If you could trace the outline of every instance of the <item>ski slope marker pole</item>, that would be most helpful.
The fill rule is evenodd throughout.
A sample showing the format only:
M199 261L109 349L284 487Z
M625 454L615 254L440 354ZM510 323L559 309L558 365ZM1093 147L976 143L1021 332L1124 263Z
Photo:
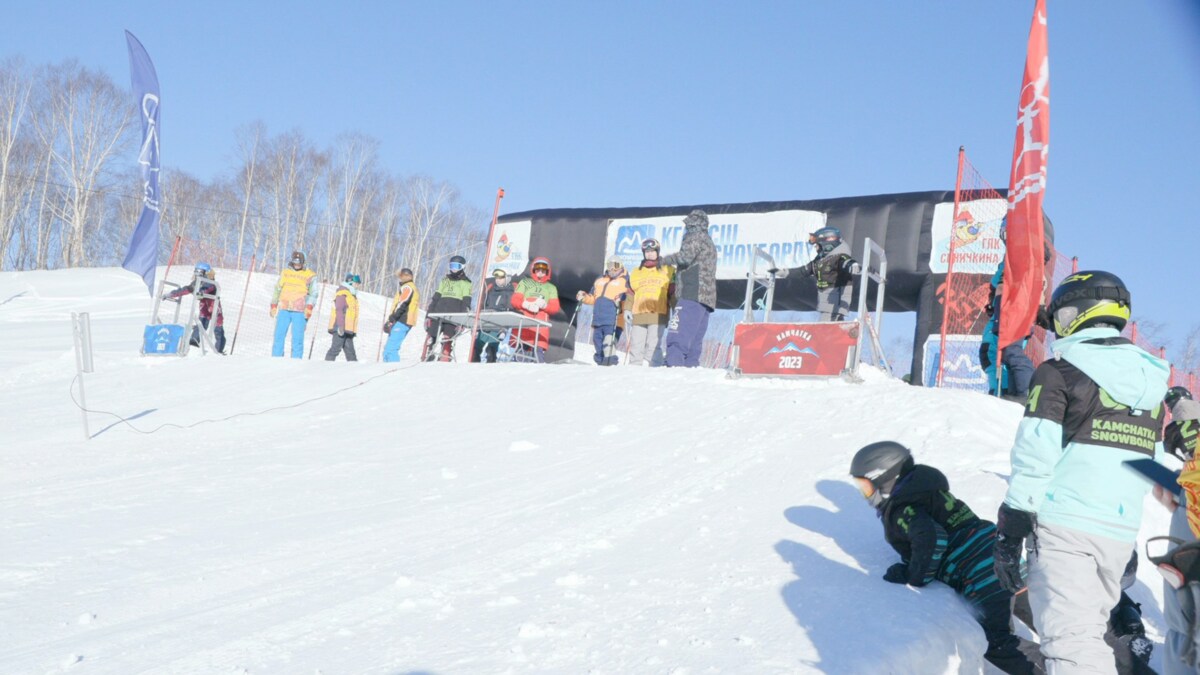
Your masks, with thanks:
M240 305L234 335L230 345L229 355L233 355L236 345L237 338L240 330L240 325L248 293L251 278L255 264L257 254L253 254L247 272L247 276L242 301Z
M505 194L504 188L498 188L495 203L493 215L489 229L487 244L484 260L481 266L481 289L476 304L471 333L471 355L474 351L474 345L478 335L480 314L483 305L486 299L486 277L490 275L487 267L492 257L492 244L501 201Z

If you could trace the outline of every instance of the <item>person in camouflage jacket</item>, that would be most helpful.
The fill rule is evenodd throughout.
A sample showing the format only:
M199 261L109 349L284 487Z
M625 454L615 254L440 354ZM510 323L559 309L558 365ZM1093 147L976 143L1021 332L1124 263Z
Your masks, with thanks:
M717 299L716 279L717 251L708 229L709 223L707 215L703 210L695 209L684 219L685 231L679 252L663 257L662 264L676 267L675 283L678 301L672 312L668 326L667 347L667 365L673 367L697 367L699 363L710 314L715 310Z

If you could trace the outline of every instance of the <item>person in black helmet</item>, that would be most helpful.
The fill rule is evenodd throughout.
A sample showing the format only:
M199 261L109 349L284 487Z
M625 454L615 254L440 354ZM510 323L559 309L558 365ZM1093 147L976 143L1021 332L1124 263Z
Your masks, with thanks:
M1190 391L1182 386L1175 386L1170 388L1164 398L1164 402L1171 414L1171 421L1164 430L1164 445L1166 450L1184 462L1191 460L1195 453L1200 432L1200 402L1195 401Z
M448 265L448 273L440 281L426 309L427 313L457 313L470 311L472 303L472 281L467 277L465 267L466 259L458 254L450 258ZM422 359L430 361L450 361L454 337L457 333L455 326L427 318L426 323L427 336ZM441 327L439 339L439 324Z
M1059 339L1052 344L1053 355L1034 370L1024 413L1011 451L1012 467L1008 490L997 516L996 575L1011 592L1026 584L1021 561L1023 550L1028 556L1028 595L1050 673L1114 673L1111 649L1105 639L1109 614L1120 598L1122 577L1133 553L1142 517L1142 504L1150 486L1123 463L1129 459L1162 458L1163 403L1170 365L1119 336L1131 313L1131 293L1116 275L1099 270L1073 273L1054 290L1048 310Z
M882 441L865 446L856 453L849 470L854 482L882 520L885 539L901 557L901 561L889 567L883 577L885 581L920 587L938 580L948 585L967 601L984 631L988 647L984 658L1005 673L1028 674L1041 672L1036 656L1032 661L1026 652L1036 653L1036 649L1013 634L1011 627L1013 593L1001 587L994 573L992 554L995 526L989 521L978 518L969 507L950 492L947 478L934 467L916 464L908 448L898 442Z
M849 289L853 281L853 277L861 273L861 266L853 257L850 247L842 239L839 228L827 227L817 230L809 236L809 243L815 250L813 260L801 268L801 272L814 277L817 287L819 321L843 321L848 314L852 291Z
M1195 503L1197 475L1195 456L1200 423L1200 402L1195 401L1190 391L1183 386L1173 386L1168 391L1163 401L1173 417L1164 432L1164 442L1167 451L1185 463L1177 481L1183 489L1178 497L1157 485L1153 488L1156 498L1172 512L1169 535L1176 540L1168 550L1197 541L1196 533L1189 524L1189 506ZM1163 611L1166 627L1162 665L1162 675L1193 675L1200 670L1195 664L1198 659L1193 644L1195 607L1187 607L1191 604L1186 585L1179 590L1167 580L1163 582Z

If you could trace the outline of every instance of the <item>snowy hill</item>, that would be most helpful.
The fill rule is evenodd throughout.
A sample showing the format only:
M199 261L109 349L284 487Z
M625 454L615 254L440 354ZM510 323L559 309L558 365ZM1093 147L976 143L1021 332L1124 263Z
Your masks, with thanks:
M1004 490L1018 406L970 393L912 388L874 374L865 385L830 382L729 381L716 371L516 365L418 364L409 348L399 366L271 359L247 351L232 357L144 358L136 354L150 303L139 278L117 269L0 274L0 502L0 671L7 673L976 673L982 671L983 634L948 587L913 589L884 583L879 576L895 559L871 510L845 478L851 454L865 443L890 438L910 444L919 460L945 470L955 491L985 517L993 517ZM90 415L93 438L85 441L70 387L75 373L69 319L72 309L92 312L97 372L85 377L89 407L125 416L138 431L103 413ZM1160 580L1146 563L1132 595L1145 606L1148 629L1161 642ZM1151 503L1143 536L1166 533L1167 513Z

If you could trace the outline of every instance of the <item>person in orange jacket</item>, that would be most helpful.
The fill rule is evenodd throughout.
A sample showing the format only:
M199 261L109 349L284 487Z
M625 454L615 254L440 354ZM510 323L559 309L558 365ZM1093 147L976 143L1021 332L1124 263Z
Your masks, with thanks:
M315 272L305 268L306 259L304 253L298 250L293 252L287 269L283 270L276 284L270 308L270 316L276 319L272 356L279 357L284 356L284 341L290 328L292 338L291 357L297 359L303 358L304 348L304 335L307 321L311 316L317 297L317 288Z
M561 309L557 287L551 282L552 270L549 260L544 257L537 257L531 263L529 275L521 279L512 297L513 310L542 321L549 321L550 315L559 313ZM518 338L524 345L533 345L533 358L540 363L544 363L549 344L549 328L525 328L518 331Z
M618 359L615 353L616 333L619 319L622 315L622 304L630 291L630 282L622 261L619 257L613 256L607 263L605 273L595 280L591 293L580 291L576 295L577 300L594 307L592 318L593 342L596 352L594 359L597 365L604 366L617 365Z
M332 335L331 345L324 360L334 361L343 350L347 361L357 361L356 353L353 341L356 335L359 312L359 302L356 296L356 287L361 284L361 275L348 273L334 297L334 309L328 332Z
M401 285L393 300L393 309L384 325L383 331L389 335L383 350L383 362L399 362L401 346L408 332L416 325L420 300L419 292L415 283L413 270L404 267L395 274Z

